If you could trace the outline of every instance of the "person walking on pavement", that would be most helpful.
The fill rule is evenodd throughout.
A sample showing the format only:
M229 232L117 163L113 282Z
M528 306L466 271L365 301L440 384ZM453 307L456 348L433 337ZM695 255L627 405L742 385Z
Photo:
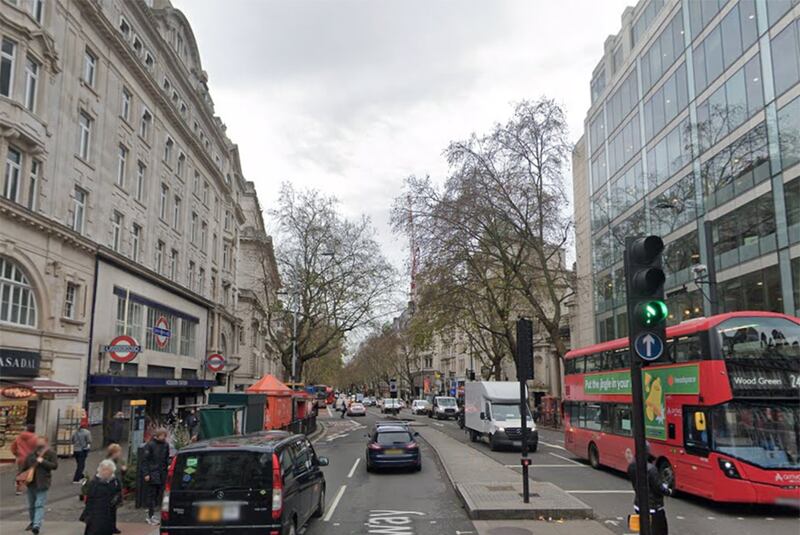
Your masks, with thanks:
M121 491L115 473L115 463L108 458L99 463L96 475L89 484L86 496L86 503L80 519L87 524L83 535L111 535L119 532L115 530L116 509L121 502Z
M27 485L30 524L25 528L29 530L38 535L43 522L48 490L51 485L52 471L58 469L58 456L50 449L46 438L40 436L36 438L35 448L27 457L22 466L23 471L33 467L33 478Z
M35 427L33 424L28 424L25 431L21 432L15 439L10 446L10 450L16 459L17 473L22 472L22 467L30 453L35 449L37 436L34 431ZM21 495L24 488L16 488L16 495Z
M73 446L73 452L76 462L76 469L73 478L73 484L81 484L85 478L84 472L86 460L91 449L91 433L88 428L88 423L80 423L80 428L74 432L71 438Z
M120 444L123 438L125 423L123 412L118 411L115 415L111 423L107 439L106 447L110 444Z
M122 459L122 447L118 444L110 444L107 450L106 458L114 463L115 467L115 477L117 481L120 494L120 505L122 502L122 491L124 487L124 483L123 479L127 469L127 467ZM113 534L118 534L122 532L117 528L117 509L116 507L112 509L113 529Z
M148 510L147 522L152 525L160 524L160 520L155 512L160 510L160 497L166 478L169 459L169 446L166 441L167 433L165 429L158 428L144 448L142 462L142 471L145 483L145 499Z
M199 422L194 409L190 409L189 413L187 415L184 420L184 422L189 432L190 438L195 436L196 432L196 428Z
M650 452L650 446L648 442L646 446L647 462L647 472L646 474L648 486L648 503L650 514L651 535L668 535L668 527L666 515L664 507L664 496L671 496L673 493L667 483L661 481L660 475L658 469L654 463L655 459ZM635 493L637 488L637 472L635 459L631 459L627 472L628 476L632 483ZM636 513L639 514L639 505L634 497L634 508Z

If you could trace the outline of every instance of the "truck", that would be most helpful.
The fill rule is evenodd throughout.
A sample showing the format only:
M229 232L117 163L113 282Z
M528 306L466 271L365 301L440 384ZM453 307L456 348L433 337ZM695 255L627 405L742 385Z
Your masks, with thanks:
M519 448L522 444L522 437L520 403L520 386L518 382L504 381L481 381L465 383L464 421L466 430L473 442L482 441L485 437L493 451L503 447ZM528 445L531 452L536 452L538 445L538 433L526 403L526 426L528 430Z

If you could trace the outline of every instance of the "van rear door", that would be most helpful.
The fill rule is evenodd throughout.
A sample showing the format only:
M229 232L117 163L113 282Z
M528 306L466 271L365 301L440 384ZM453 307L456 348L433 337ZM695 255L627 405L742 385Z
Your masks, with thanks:
M252 526L266 526L272 523L271 514L272 492L272 452L241 449L214 449L210 450L185 452L178 455L172 480L169 504L169 516L164 524L170 526L191 526L201 531L204 526L210 531L221 526L247 525Z

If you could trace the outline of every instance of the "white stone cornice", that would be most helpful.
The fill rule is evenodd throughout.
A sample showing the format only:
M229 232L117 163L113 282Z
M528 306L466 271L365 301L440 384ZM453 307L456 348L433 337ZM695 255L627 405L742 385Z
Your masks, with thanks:
M87 238L81 235L64 225L54 220L32 211L19 204L4 198L0 196L0 217L10 219L33 228L43 234L51 236L79 250L93 254L97 252L97 245Z

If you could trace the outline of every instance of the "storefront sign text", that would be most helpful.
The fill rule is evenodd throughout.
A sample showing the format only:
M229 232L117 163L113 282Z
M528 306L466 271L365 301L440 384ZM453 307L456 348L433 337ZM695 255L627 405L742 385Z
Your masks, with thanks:
M38 352L25 351L12 349L0 348L0 377L37 377L39 373L40 363L41 358Z

